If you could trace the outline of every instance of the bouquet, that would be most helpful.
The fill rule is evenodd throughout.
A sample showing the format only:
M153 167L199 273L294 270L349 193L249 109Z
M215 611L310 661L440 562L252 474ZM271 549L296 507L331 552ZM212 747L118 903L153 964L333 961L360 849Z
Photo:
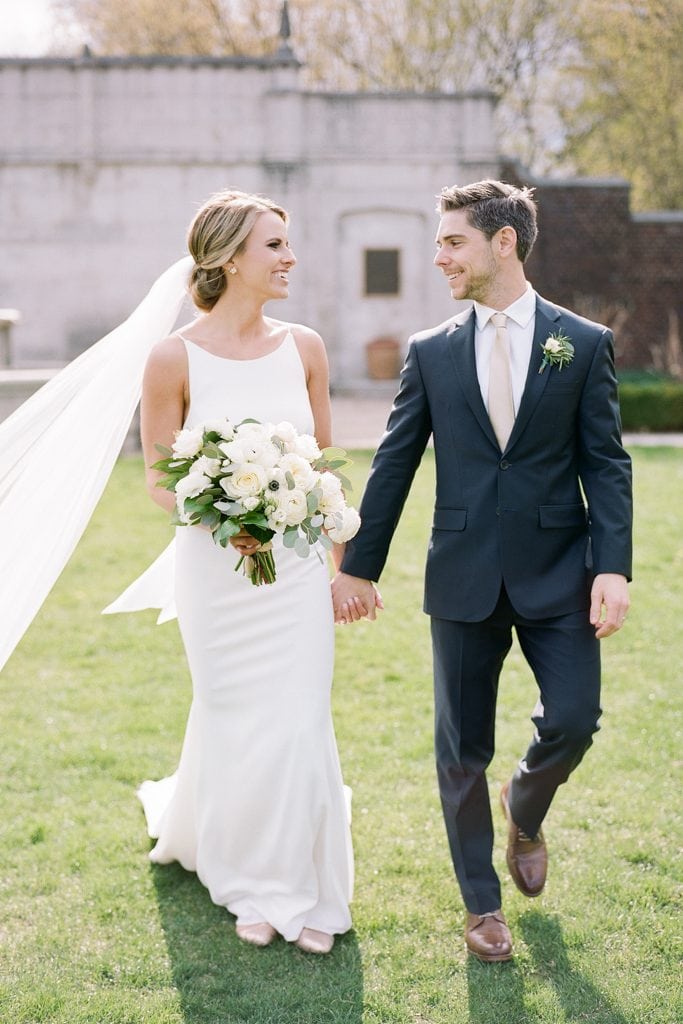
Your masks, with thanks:
M173 520L177 525L201 524L211 531L215 543L225 548L231 537L246 529L263 547L253 555L240 558L236 566L256 585L273 583L277 577L271 541L274 534L281 534L284 545L306 558L317 541L328 549L353 537L361 524L357 511L346 503L343 489L351 486L340 471L350 463L343 448L327 448L321 451L314 436L300 433L287 421L274 425L248 418L235 425L226 419L180 430L171 448L156 445L163 458L152 466L164 474L157 484L175 493L176 505Z

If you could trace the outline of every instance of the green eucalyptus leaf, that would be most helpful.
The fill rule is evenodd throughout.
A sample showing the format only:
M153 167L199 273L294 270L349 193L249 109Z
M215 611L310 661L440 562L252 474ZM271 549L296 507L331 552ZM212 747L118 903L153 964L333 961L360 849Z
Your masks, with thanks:
M310 546L307 540L302 535L298 535L295 542L294 548L298 556L305 558L310 554Z

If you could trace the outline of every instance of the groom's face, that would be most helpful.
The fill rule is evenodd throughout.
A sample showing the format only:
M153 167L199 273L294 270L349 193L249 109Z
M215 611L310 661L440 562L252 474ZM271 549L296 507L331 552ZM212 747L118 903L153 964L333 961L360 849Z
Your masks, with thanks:
M447 277L452 298L459 300L475 300L487 305L493 293L499 270L494 254L493 240L487 239L483 232L473 227L469 222L465 210L455 210L444 213L439 224L436 242L437 250L434 263Z

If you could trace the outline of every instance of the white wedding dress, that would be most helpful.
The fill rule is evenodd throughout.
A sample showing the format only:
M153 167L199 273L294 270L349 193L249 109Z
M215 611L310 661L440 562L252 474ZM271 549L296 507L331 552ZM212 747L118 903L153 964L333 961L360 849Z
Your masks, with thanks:
M151 836L158 838L150 859L161 864L177 861L197 874L215 903L226 907L243 924L268 921L288 940L296 940L304 926L332 934L349 930L353 871L349 818L331 718L330 698L333 669L333 618L327 564L313 552L305 560L273 538L277 577L275 584L257 587L234 568L239 557L232 547L218 548L209 533L193 526L177 529L175 592L178 619L192 677L193 699L177 773L166 780L144 782L139 791ZM275 352L254 360L234 360L213 356L185 338L189 370L190 405L185 426L227 417L235 424L246 417L276 423L287 419L301 432L313 433L313 422L304 369L290 331Z

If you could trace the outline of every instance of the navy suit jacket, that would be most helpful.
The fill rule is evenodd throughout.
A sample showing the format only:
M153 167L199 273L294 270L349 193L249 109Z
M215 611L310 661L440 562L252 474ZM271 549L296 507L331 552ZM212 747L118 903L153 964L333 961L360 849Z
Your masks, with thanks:
M501 452L484 405L476 375L473 312L412 337L387 429L374 459L360 508L362 524L358 535L347 544L342 571L364 578L379 580L401 511L428 441L433 436L436 467L436 490L432 532L427 555L424 610L434 617L463 621L481 621L493 612L503 583L517 612L535 620L587 608L593 574L609 572L631 577L631 464L622 444L611 331L537 297L535 330L526 384L509 442ZM574 345L574 359L561 369L549 365L539 374L544 340L561 329Z

